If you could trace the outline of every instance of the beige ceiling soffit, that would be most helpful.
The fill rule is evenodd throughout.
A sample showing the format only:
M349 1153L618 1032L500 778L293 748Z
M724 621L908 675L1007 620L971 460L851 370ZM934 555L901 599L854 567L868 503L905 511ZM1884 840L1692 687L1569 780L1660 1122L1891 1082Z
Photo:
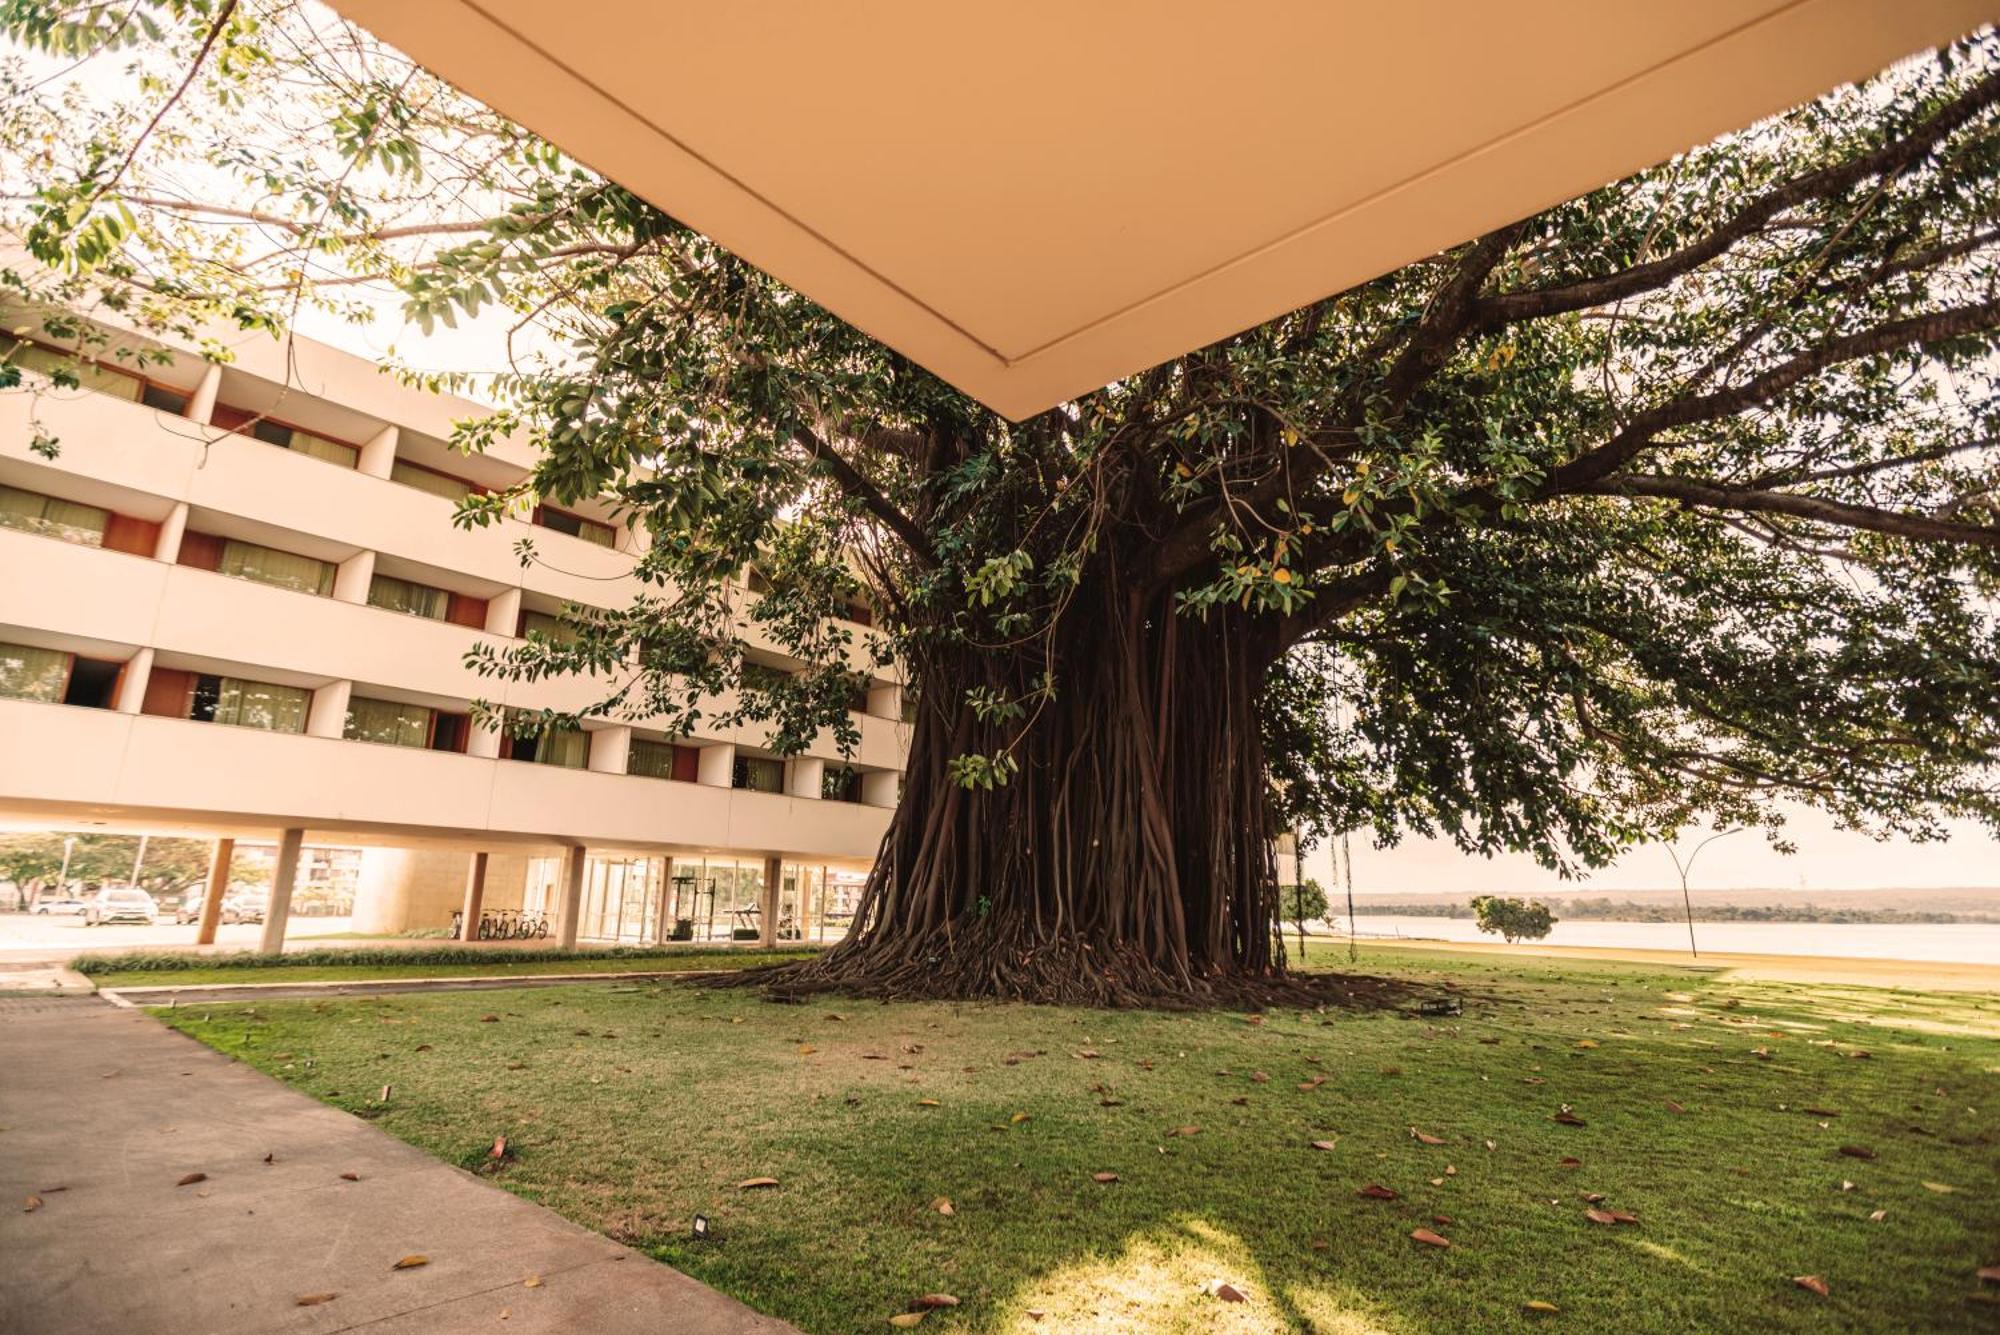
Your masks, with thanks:
M1010 418L1023 417L1626 175L2000 17L1995 0L1636 0L1517 0L1506 6L1411 0L1393 6L1175 0L1018 0L1011 5L885 0L857 6L774 0L696 6L680 0L333 0L335 8L438 73Z

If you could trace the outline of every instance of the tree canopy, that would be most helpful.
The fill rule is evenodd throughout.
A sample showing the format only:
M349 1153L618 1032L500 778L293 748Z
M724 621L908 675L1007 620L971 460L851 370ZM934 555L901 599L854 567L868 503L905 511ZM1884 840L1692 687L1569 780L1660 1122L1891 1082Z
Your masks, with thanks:
M593 714L678 729L721 718L764 719L791 752L828 727L850 744L853 675L897 666L920 699L906 794L849 942L794 976L897 991L1124 1000L1278 976L1273 831L1437 834L1476 854L1521 849L1569 875L1697 823L1758 824L1782 840L1777 797L1821 807L1849 827L1924 839L1958 816L1999 828L2000 592L2000 291L2000 46L1986 33L1016 424L1003 420L694 231L312 8L142 0L128 10L51 1L10 5L0 157L11 217L37 262L0 275L18 297L113 309L142 328L194 332L213 319L276 330L373 284L421 322L508 318L525 352L481 388L501 410L460 430L463 449L518 430L543 447L519 491L469 499L458 521L492 524L526 497L606 499L645 536L630 606L570 610L576 637L472 655L493 676L593 671L609 683ZM51 62L130 60L120 99ZM749 630L797 669L784 678L742 673ZM865 633L839 619L859 599L877 614Z

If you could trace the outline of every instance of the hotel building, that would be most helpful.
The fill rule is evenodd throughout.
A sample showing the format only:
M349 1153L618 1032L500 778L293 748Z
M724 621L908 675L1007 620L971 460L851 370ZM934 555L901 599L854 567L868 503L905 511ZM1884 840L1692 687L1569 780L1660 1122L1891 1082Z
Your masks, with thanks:
M898 682L876 675L854 697L860 747L844 761L827 733L801 756L778 757L759 727L716 728L674 737L639 720L521 739L472 725L474 697L521 709L578 709L601 697L606 683L576 676L523 684L479 677L462 662L468 647L557 633L564 605L620 607L637 587L629 572L643 537L595 506L544 507L484 529L452 525L455 498L517 482L534 462L530 445L510 439L469 457L447 447L453 421L482 413L480 405L398 385L374 363L310 341L232 334L233 362L217 366L180 347L170 361L139 366L94 349L80 388L58 387L48 374L61 363L37 319L9 312L1 338L22 384L0 392L0 821L215 837L222 885L233 839L278 841L265 946L281 944L302 845L360 846L354 930L395 933L513 909L547 922L555 942L833 938L841 932L897 798L908 737ZM753 658L770 671L796 667L744 625ZM866 677L864 609L857 608L855 669ZM129 333L113 333L117 347L161 349ZM538 559L523 567L515 548L531 537Z

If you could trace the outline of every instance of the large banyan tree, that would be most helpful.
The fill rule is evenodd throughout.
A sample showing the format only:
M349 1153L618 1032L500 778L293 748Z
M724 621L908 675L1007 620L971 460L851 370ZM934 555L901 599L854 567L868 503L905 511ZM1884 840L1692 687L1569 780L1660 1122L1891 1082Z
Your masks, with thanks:
M1275 999L1303 993L1276 944L1275 833L1446 836L1471 853L1522 850L1567 873L1698 822L1760 823L1782 840L1774 798L1813 804L1850 827L1926 838L1952 817L2000 824L1994 767L2000 735L2000 363L2000 49L1990 36L1959 45L1028 419L1009 423L710 241L343 29L301 42L295 12L253 29L184 9L153 43L199 74L174 114L197 130L140 152L155 99L103 114L100 152L61 154L17 220L70 289L250 320L374 277L424 322L499 311L542 350L487 386L504 410L460 434L468 450L498 431L529 432L544 448L519 492L468 500L459 522L488 523L528 497L608 499L646 538L631 606L571 609L572 636L473 656L492 675L595 672L607 687L592 715L677 730L732 718L767 720L782 751L829 729L850 742L853 672L894 662L915 702L906 783L847 939L774 981L898 996L1027 998L1111 1004ZM219 191L248 180L261 194L233 212L282 262L187 237L233 215ZM128 40L19 25L17 40L87 50ZM791 677L744 672L746 635L794 660ZM204 184L172 193L142 184L157 157ZM859 599L875 612L868 632L836 615ZM35 116L18 111L11 153L26 152Z

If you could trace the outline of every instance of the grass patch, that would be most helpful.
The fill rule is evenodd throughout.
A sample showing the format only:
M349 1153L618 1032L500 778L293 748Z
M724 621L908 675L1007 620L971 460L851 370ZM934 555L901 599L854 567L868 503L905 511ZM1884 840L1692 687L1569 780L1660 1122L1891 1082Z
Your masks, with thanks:
M162 1014L167 1023L447 1160L477 1170L497 1133L513 1148L495 1183L651 1253L811 1333L878 1330L917 1295L945 1291L963 1302L923 1321L934 1331L1403 1332L1517 1329L1528 1301L1556 1303L1565 1327L1635 1331L1991 1330L2000 1311L1979 1296L1975 1269L2000 1261L2000 998L1734 982L1710 972L1395 950L1364 954L1360 968L1461 992L1462 1019L1373 1014L1174 1015L945 1004L769 1003L752 994L655 985L217 1005ZM1591 1223L1583 1193L1638 1216L1637 1226ZM720 1239L696 1245L687 1230L696 1211L714 1219ZM1204 1289L1218 1279L1249 1297L1226 1304ZM1412 1242L1417 1227L1449 1237L1449 1251ZM1826 1278L1829 1298L1793 1286L1807 1274ZM1400 1193L1393 1201L1358 1196L1372 1182ZM740 1191L739 1181L775 1176L776 1189ZM1552 1120L1568 1104L1582 1126Z
M294 951L283 955L248 952L218 955L161 952L81 957L72 965L102 987L159 986L202 986L214 984L392 980L397 979L645 971L667 972L738 967L802 958L808 951L733 948L653 949L615 948L583 951L525 950L452 946L403 949L339 949Z

